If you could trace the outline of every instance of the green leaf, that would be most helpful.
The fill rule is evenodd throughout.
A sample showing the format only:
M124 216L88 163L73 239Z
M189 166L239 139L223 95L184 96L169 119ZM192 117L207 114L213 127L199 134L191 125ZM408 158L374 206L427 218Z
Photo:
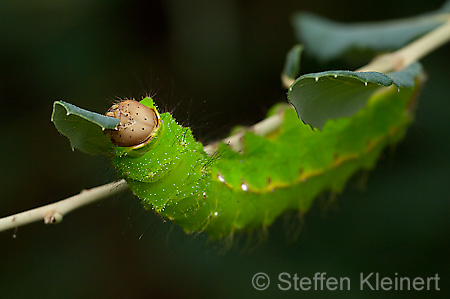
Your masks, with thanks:
M58 131L69 139L72 149L77 149L85 153L92 154L108 154L108 147L111 142L109 137L103 133L103 130L108 129L116 129L119 123L119 120L86 110L66 102L62 101L55 101L53 105L53 110L51 119Z
M303 50L303 46L299 44L298 44L294 46L293 46L287 54L285 64L283 70L282 75L290 79L294 79L298 77L300 73L300 66L301 54Z
M324 61L337 58L352 50L360 50L377 52L384 51L390 51L397 49L437 27L445 22L445 18L438 14L448 13L450 4L446 3L439 11L410 18L388 21L365 23L356 23L348 24L332 21L313 14L304 12L295 14L293 18L293 25L297 39L305 45L307 52Z
M399 88L409 88L414 86L414 79L421 71L421 64L415 63L401 71L385 74L373 72L331 71L307 74L300 77L292 84L288 92L288 100L292 103L296 110L299 118L305 123L317 128L321 129L327 120L351 116L365 106L367 102L374 92L382 86L388 86L395 85Z

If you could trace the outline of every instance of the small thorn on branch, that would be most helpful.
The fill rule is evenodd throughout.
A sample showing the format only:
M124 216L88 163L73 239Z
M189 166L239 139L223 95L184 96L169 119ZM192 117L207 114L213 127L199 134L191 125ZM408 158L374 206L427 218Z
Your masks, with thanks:
M43 220L47 224L55 224L61 222L63 218L63 216L72 211L83 206L117 194L128 189L126 181L122 179L122 180L87 190L83 190L78 194L63 200L44 206L30 210L6 217L0 219L0 231L16 228L36 221Z

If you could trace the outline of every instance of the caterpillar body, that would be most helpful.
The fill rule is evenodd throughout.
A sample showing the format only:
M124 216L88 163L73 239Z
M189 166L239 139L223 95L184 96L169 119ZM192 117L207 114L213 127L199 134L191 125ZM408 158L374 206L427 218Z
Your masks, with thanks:
M350 117L329 120L320 132L301 122L294 110L289 108L281 110L282 126L264 137L247 130L241 139L241 151L235 151L223 142L217 148L218 156L212 157L205 152L202 144L196 141L190 129L179 125L169 113L159 113L152 99L148 97L139 102L128 100L112 107L106 115L120 119L120 135L111 131L113 163L120 176L125 178L132 192L140 198L145 208L154 210L166 219L175 221L187 233L206 231L212 239L223 238L237 231L267 227L281 214L287 210L307 211L316 196L325 191L340 192L350 176L359 170L372 168L383 149L388 145L401 139L412 119L413 89L401 90L407 94L399 98L396 88L386 88L383 92L371 97L365 108ZM141 134L135 139L136 130Z

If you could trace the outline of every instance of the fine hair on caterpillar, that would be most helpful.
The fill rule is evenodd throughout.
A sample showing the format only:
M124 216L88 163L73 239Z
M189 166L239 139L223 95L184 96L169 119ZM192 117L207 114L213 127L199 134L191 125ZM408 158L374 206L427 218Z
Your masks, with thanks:
M173 116L182 127L189 127L197 138L202 138L202 141L207 141L213 138L217 138L210 129L210 124L212 115L209 111L207 114L203 105L207 102L203 100L199 102L194 100L186 95L182 96L175 96L174 94L175 90L172 81L172 85L170 91L164 92L164 95L160 96L159 99L164 98L164 101L156 101L159 113L164 113L166 112ZM159 91L146 92L144 98L148 97L149 98L155 99L156 95L162 93L160 89Z
M384 93L376 94L368 106L351 117L334 120L320 131L312 130L299 119L293 109L284 107L278 111L280 121L275 129L258 136L255 131L242 130L232 148L225 143L219 143L215 149L216 155L208 154L202 144L195 139L190 128L183 127L176 122L170 113L160 113L149 96L131 107L149 107L150 114L154 114L160 125L150 132L151 138L142 137L135 143L124 143L114 140L111 146L112 161L120 177L126 180L131 190L142 202L145 208L153 210L166 220L174 221L187 233L205 232L213 239L232 239L235 232L264 230L286 211L290 210L302 213L308 210L316 197L325 192L340 193L349 179L356 171L372 168L383 149L388 145L400 139L411 120L409 111L410 97L405 96L397 99L397 92L387 88ZM108 111L109 116L126 115L128 111L122 112L116 110L130 106L119 103ZM373 126L373 122L378 119L386 119L385 124ZM371 128L371 130L360 130L360 128ZM407 89L402 95L409 95Z

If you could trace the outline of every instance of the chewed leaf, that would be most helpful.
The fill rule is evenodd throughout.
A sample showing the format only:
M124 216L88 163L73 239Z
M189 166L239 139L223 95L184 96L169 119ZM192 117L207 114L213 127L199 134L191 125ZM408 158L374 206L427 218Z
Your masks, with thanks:
M327 120L351 116L364 107L366 103L373 93L381 86L388 86L395 85L399 88L408 88L414 86L414 78L420 73L421 69L420 64L416 63L401 71L385 74L373 72L331 71L317 73L307 74L300 77L292 84L288 92L288 99L294 106L300 119L305 123L317 128L321 129Z
M367 23L356 23L348 24L332 21L313 14L304 12L295 14L293 18L293 24L298 41L302 42L306 47L307 51L321 60L328 60L336 58L351 50L367 50L375 52L392 50L397 49L411 41L432 30L445 22L445 18L438 17L438 14L443 14L449 10L445 5L439 11L411 18L397 20Z
M119 120L80 108L64 101L55 101L53 105L53 110L51 119L58 131L69 139L72 149L77 149L89 154L108 154L108 144L111 143L110 138L102 132L106 129L116 129L119 123Z

